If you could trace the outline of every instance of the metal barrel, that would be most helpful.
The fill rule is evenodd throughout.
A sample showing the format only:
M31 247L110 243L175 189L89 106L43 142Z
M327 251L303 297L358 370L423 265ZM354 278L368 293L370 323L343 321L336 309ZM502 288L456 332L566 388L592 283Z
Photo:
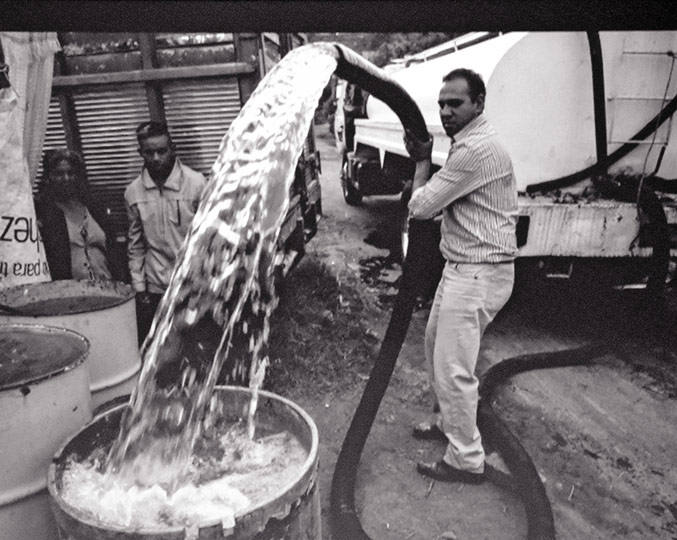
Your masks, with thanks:
M92 401L94 408L119 396L131 393L137 381L141 365L141 360L138 345L134 291L129 285L118 282L75 280L59 280L55 281L22 285L0 290L0 304L11 308L11 313L0 310L0 323L37 323L70 329L85 336L91 343L90 359Z
M82 336L69 330L41 325L13 325L0 325L0 448L0 537L15 540L54 540L58 538L56 525L50 508L47 488L47 471L54 453L66 440L92 419L88 363L89 342Z
M121 419L127 405L120 405L101 414L68 441L56 454L49 467L48 487L55 516L63 539L74 540L101 540L114 538L118 540L184 540L188 538L235 540L321 540L321 510L318 477L318 456L319 440L317 428L309 415L292 401L266 391L259 391L256 424L288 431L297 438L306 451L306 458L296 478L276 493L272 493L255 505L235 515L234 526L226 527L222 522L198 524L197 531L179 527L169 528L165 530L134 528L125 529L108 526L65 501L61 494L63 473L70 456L78 456L78 460L84 460L96 449L110 444L117 435ZM245 418L252 392L246 387L219 386L215 391L224 408L223 415L229 418Z

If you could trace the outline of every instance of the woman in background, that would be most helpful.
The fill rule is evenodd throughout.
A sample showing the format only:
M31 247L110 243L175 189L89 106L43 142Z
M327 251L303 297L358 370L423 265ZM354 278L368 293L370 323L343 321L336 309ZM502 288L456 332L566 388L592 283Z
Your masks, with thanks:
M36 211L39 228L51 274L52 280L75 279L108 280L113 279L107 255L108 240L101 226L105 226L106 214L94 205L90 199L83 161L80 155L65 149L47 151L44 158L43 177L36 199Z

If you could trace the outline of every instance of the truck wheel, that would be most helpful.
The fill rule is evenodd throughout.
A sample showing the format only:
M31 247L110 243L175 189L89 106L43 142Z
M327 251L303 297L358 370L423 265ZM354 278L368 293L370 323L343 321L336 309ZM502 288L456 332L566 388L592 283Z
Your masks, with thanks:
M344 155L340 176L343 196L346 203L352 206L360 204L362 200L362 194L358 189L354 187L348 178L348 159Z

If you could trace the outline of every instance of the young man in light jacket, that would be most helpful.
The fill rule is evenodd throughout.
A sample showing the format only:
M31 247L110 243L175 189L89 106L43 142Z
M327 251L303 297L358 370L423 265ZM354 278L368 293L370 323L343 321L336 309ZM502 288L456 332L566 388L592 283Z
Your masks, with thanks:
M166 124L152 121L140 124L136 131L140 154L144 161L144 167L140 175L128 185L124 194L129 224L128 241L128 260L132 283L137 299L137 320L140 344L148 333L159 302L167 287L179 249L188 231L206 183L204 176L181 163L175 152L175 148Z

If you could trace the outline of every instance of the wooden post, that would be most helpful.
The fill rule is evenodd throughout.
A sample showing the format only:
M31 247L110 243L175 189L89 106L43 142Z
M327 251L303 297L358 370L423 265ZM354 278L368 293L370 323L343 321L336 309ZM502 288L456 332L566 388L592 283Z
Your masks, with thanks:
M150 116L151 120L156 121L165 122L166 120L164 104L161 85L156 81L146 81L145 86ZM145 70L152 70L158 67L155 43L155 35L152 33L139 33L137 37L139 44L142 62L142 68Z
M241 101L243 105L247 101L254 90L261 77L259 36L258 34L244 33L239 34L234 34L234 43L236 58L238 62L243 62L251 65L254 69L253 73L239 76L238 81L240 92Z
M282 58L292 50L293 46L292 34L288 34L279 34L280 38L280 55Z
M81 139L73 97L71 92L66 90L60 90L57 95L63 124L67 148L78 153L82 156L83 152ZM62 50L56 53L55 71L57 75L68 75L69 70L67 65L65 56ZM52 91L54 92L54 86Z

